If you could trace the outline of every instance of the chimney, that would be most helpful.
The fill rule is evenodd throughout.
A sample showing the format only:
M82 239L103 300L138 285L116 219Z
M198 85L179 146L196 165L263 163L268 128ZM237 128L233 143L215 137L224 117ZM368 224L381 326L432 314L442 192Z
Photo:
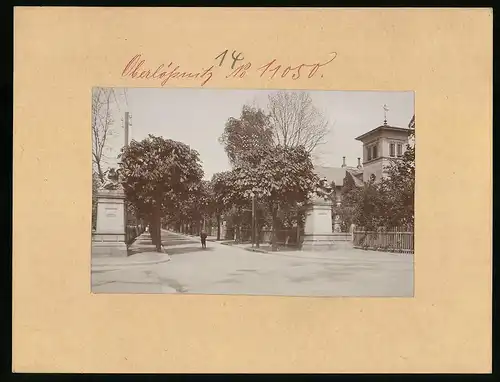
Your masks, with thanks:
M341 167L346 167L346 165L345 161L346 157L344 155L343 157L343 163Z
M357 167L359 170L362 166L360 160L361 158L360 157L356 158L358 159L358 163Z

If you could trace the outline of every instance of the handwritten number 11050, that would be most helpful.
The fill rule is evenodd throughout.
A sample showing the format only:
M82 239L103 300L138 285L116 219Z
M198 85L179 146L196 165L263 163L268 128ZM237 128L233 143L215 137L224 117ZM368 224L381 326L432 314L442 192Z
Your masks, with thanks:
M327 61L308 64L304 63L297 65L289 65L278 63L277 59L273 59L255 70L260 73L260 78L265 76L269 79L273 79L278 76L282 78L291 77L291 79L296 80L305 74L309 79L314 77L320 69L331 63L337 56L337 52L330 52L330 57ZM231 68L231 73L225 77L228 78L243 78L252 66L252 62L243 63L239 63L245 59L242 52L238 52L233 49L230 60L232 59ZM219 60L219 67L223 65L230 50L226 49L217 56L214 60Z

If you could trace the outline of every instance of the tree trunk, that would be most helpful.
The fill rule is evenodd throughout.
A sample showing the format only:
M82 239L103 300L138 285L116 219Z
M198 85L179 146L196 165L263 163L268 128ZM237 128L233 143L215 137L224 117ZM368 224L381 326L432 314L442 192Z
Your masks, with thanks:
M160 206L158 205L156 206L155 207L154 215L155 227L155 239L154 244L156 247L156 251L158 252L162 252L161 245L161 215Z
M300 239L301 223L301 219L300 212L297 212L297 224L296 241L297 247L300 248Z
M149 216L146 222L146 223L148 227L148 232L151 238L152 238L153 235L152 230L152 218L150 217Z
M156 241L156 233L157 235L156 227L156 223L153 215L151 218L149 222L149 231L151 238L152 244L155 245Z
M241 234L241 230L239 225L235 226L235 240L238 244L240 242Z
M272 214L272 251L277 251L278 246L277 245L277 229L278 223L277 210L273 205Z
M221 239L221 217L218 213L216 218L217 220L217 241L220 241Z
M100 161L101 160L97 161L96 162L98 172L98 176L100 180L102 186L103 183L105 183L105 175L103 170L102 169Z
M255 243L257 248L261 247L260 246L260 229L259 222L257 217L256 215L255 224L255 230L256 234Z

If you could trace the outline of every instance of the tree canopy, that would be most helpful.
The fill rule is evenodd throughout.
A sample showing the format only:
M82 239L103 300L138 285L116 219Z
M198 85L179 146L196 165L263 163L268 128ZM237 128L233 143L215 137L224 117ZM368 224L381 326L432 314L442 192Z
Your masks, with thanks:
M219 204L226 206L227 217L231 216L233 222L242 223L247 215L243 212L250 210L252 198L256 200L256 212L261 221L271 222L273 229L273 248L276 248L276 231L280 225L289 226L303 221L301 208L313 194L326 195L327 184L320 180L314 173L311 154L315 147L321 143L328 131L328 122L314 106L308 92L286 92L278 91L269 95L267 110L244 105L240 118L229 118L225 126L224 132L219 140L223 145L233 169L224 175L224 181L220 178L212 179L220 185L214 188L214 197L219 199ZM221 186L227 184L226 188Z
M219 140L223 145L231 164L235 166L240 165L244 162L252 162L259 159L252 155L258 149L266 148L271 146L273 134L269 124L269 117L260 109L248 106L244 106L239 118L230 117L226 123L224 131Z
M120 172L122 183L127 199L141 212L153 218L151 222L156 232L152 235L159 251L161 244L159 236L160 222L162 211L179 208L186 199L196 192L203 176L203 172L200 161L198 152L183 143L151 135L139 142L133 140L123 151L121 155Z
M253 196L262 204L266 206L267 210L271 217L273 228L273 249L276 249L276 230L279 224L279 209L285 210L300 203L304 203L315 193L322 194L325 188L313 170L313 166L309 154L302 146L294 147L275 146L267 150L259 149L260 162L255 165L244 164L236 167L232 170L232 190L238 196L233 196L233 200L250 200Z

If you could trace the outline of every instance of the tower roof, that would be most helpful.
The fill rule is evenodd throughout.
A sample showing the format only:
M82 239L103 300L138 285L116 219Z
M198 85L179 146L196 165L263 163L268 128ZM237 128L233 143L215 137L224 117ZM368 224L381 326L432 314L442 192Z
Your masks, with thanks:
M361 141L370 136L382 131L386 131L405 132L409 132L409 128L403 128L394 126L386 125L381 125L377 127L355 138L356 140Z

